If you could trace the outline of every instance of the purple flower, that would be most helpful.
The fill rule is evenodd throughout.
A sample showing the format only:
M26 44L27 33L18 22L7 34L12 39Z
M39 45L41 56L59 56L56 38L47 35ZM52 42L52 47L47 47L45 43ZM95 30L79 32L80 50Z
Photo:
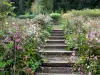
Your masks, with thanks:
M13 34L14 33L10 31L9 34Z
M92 34L90 34L90 37L94 39L95 37L96 39L96 36Z
M95 35L96 33L96 31L91 31L91 34Z
M21 50L22 48L23 47L18 44L16 47L19 51L20 48Z
M20 39L16 39L16 42L20 42Z
M97 40L98 43L100 43L100 40Z
M15 33L17 34L14 34L14 38L17 38L19 35L19 33Z
M84 75L82 71L81 74L82 75Z

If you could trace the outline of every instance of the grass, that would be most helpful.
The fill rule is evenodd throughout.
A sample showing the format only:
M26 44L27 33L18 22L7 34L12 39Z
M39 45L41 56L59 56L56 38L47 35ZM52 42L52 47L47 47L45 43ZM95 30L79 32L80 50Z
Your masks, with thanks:
M85 9L81 10L74 10L68 11L68 12L63 14L62 17L63 18L67 19L65 18L71 18L73 16L82 16L95 17L100 17L100 9Z
M76 10L68 11L68 13L71 13L75 16L82 16L80 15L85 16L96 17L100 16L100 9L85 9L81 10Z

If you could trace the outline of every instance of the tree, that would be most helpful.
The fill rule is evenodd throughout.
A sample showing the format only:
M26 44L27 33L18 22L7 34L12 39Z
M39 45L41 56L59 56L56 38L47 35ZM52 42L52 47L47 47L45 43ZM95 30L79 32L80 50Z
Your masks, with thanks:
M21 14L25 14L26 12L30 12L30 7L31 9L32 2L34 2L34 0L12 0L10 1L15 2L14 6L16 7L15 12L16 14L20 15Z

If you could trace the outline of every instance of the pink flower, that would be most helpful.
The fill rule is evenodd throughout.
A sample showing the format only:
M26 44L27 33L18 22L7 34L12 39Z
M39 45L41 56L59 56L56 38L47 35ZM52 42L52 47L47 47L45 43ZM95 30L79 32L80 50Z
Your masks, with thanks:
M80 74L83 75L84 75L82 71Z
M78 71L79 73L81 70L79 66Z
M14 33L10 31L9 34L13 34Z
M96 39L96 36L92 34L89 36L94 39L95 37Z
M32 72L31 68L27 68L27 72L30 72L28 73Z
M16 39L16 42L20 42L20 39Z
M14 38L17 38L19 35L19 33L15 33L17 34L14 34Z
M19 51L20 48L21 50L22 48L23 47L18 44L16 47Z
M97 40L98 43L100 43L100 40Z
M95 35L96 33L96 31L91 31L91 34Z
M25 56L26 59L30 58L28 57L30 56Z

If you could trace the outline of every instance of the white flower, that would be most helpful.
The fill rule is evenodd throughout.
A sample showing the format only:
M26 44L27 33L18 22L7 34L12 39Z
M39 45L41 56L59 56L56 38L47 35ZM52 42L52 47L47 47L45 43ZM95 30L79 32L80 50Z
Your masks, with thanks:
M98 40L98 38L95 39Z
M90 71L88 74L88 75L92 75Z
M5 23L8 25L8 22Z
M86 36L87 40L88 38L88 33Z
M88 70L90 66L87 66L87 68Z
M12 24L15 24L15 22L12 22Z

